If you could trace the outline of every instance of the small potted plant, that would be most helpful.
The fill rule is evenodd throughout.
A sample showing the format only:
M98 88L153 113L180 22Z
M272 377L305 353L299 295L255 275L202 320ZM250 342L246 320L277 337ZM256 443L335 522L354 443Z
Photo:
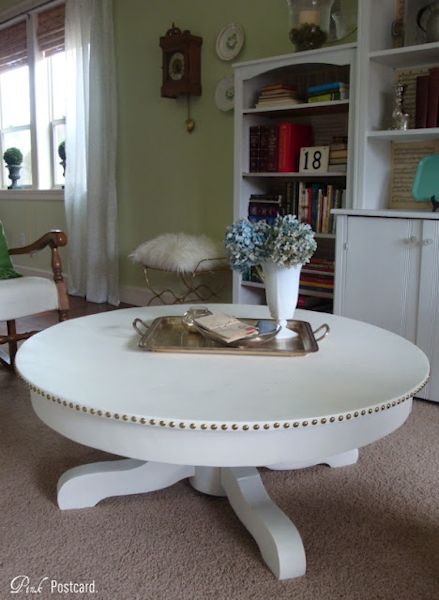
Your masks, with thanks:
M65 141L63 141L59 144L58 149L58 155L61 160L60 164L63 168L63 176L65 176L66 158Z
M9 178L12 182L8 189L14 189L18 187L17 182L20 176L21 165L23 161L23 154L18 148L14 147L10 147L4 152L3 157L9 171Z
M317 247L314 237L314 233L309 225L299 222L296 216L288 214L283 216L278 216L272 225L264 221L253 222L243 219L227 227L224 242L232 268L239 271L243 272L254 266L261 266L265 284L267 302L271 315L281 327L278 337L290 337L294 334L287 327L287 319L292 319L297 304L300 276L302 265L308 263Z

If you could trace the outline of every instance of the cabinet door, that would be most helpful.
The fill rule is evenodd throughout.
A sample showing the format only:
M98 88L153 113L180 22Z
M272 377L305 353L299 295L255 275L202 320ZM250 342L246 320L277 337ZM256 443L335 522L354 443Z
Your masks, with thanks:
M336 277L341 279L336 286L336 305L338 313L348 317L358 319L387 329L415 342L416 336L421 247L420 243L421 221L393 218L356 217L348 217L342 232L342 248L338 254L341 264L337 264Z
M439 402L439 220L424 220L422 236L421 273L418 318L417 345L426 353L430 360L431 376L430 382L419 395L425 398Z

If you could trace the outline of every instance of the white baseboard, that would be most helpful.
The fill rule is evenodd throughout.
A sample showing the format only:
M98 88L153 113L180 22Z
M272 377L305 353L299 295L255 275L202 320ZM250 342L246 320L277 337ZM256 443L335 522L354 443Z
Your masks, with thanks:
M145 287L129 286L121 286L120 291L120 301L124 303L131 304L135 306L145 306L151 297L151 295ZM17 269L22 275L27 276L43 277L45 278L52 279L52 272L45 270L17 265ZM67 284L68 282L68 275L62 274Z
M151 297L151 293L144 287L130 286L121 286L120 291L120 301L124 303L131 304L135 306L146 306Z
M14 265L18 272L24 276L45 277L43 278L53 279L53 275L52 271L45 270L31 267L24 266L17 264ZM63 272L63 277L66 282L68 281L68 275Z

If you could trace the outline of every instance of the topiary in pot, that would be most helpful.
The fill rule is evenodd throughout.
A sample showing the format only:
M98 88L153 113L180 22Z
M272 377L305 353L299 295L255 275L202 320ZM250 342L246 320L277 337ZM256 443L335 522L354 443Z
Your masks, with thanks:
M11 147L6 150L3 155L3 158L7 166L9 173L9 178L12 182L8 189L13 189L18 188L17 181L20 177L21 164L23 161L23 154L19 149L15 147Z
M65 177L66 158L65 141L63 141L59 144L58 149L58 154L61 160L60 164L63 168L63 176Z
M11 165L21 165L21 164L23 160L23 155L22 153L18 148L14 147L10 147L4 152L3 157L4 160L8 166Z
M61 160L64 161L66 160L65 141L63 141L59 144L58 149L58 154Z

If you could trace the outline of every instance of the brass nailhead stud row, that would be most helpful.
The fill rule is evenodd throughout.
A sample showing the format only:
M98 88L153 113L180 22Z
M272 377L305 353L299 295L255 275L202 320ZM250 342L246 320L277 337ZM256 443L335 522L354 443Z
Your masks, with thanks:
M121 416L117 413L105 412L63 400L41 390L35 386L25 382L28 388L32 391L39 394L48 400L66 407L101 417L113 418L117 420L121 419L126 422L146 424L147 420L143 417L139 418L134 416L123 415ZM345 419L350 420L352 416L356 417L379 412L396 406L412 398L418 391L422 389L429 379L428 377L425 382L421 385L412 393L391 402L372 408L364 409L336 417L332 415L329 419L325 418L320 419L320 424L333 423L337 420L340 422ZM247 432L251 428L257 432L262 426L264 430L268 430L272 427L267 423L263 425L256 424L249 426L248 424L242 425L242 430ZM309 422L305 420L301 423L297 421L291 424L287 421L282 424L284 429L289 429L291 425L295 428L300 426L307 427ZM222 431L227 431L229 427L227 424L218 425L214 423L210 425L211 431L216 431L220 427ZM173 421L169 421L159 420L159 426L166 427L175 428L177 424ZM230 428L234 431L240 430L239 425L233 423ZM157 423L157 419L151 419L147 422L154 427ZM179 422L177 426L181 429L185 429L187 425L183 422ZM281 425L278 421L271 426L275 429L279 429ZM199 428L206 431L210 427L204 423ZM193 430L197 429L196 423L190 423L189 428ZM315 425L319 424L319 419L313 419L310 424Z

